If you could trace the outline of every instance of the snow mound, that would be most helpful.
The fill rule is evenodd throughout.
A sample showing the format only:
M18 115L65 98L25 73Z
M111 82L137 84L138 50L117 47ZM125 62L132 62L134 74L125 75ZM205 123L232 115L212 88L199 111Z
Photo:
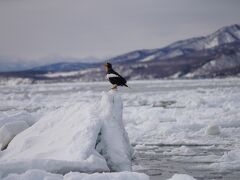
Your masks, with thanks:
M196 179L189 175L185 174L175 174L169 179L167 180L196 180Z
M206 135L219 135L221 133L220 130L219 126L217 125L208 125L205 132Z
M16 135L29 127L27 123L24 121L18 121L14 122L10 122L3 125L0 129L0 146L1 144L0 148L1 150L5 148L8 144Z
M71 172L63 176L61 175L49 173L41 170L29 170L23 174L11 174L2 180L20 180L18 179L27 180L74 180L104 180L108 179L117 180L124 180L128 179L135 180L149 180L149 178L147 175L140 173L130 172L110 173L100 173L88 174L75 172Z
M43 117L36 123L32 126L16 136L10 143L7 149L0 154L0 177L5 176L10 173L22 173L30 169L41 169L50 172L56 172L61 174L65 174L71 171L88 172L93 172L114 171L131 171L131 160L132 150L122 120L122 101L120 96L114 90L107 93L103 93L100 103L85 103L81 102L62 108L50 113Z

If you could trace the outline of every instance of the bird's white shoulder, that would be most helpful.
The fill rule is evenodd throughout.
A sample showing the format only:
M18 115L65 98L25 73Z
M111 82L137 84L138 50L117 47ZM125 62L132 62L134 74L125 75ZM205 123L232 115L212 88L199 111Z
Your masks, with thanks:
M111 73L109 74L107 74L106 77L108 79L112 77L120 77L118 75Z

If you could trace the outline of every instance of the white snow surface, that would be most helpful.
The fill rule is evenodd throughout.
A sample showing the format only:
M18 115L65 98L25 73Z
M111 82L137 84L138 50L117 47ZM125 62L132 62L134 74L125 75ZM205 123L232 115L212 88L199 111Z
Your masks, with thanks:
M148 62L154 60L156 57L155 53L154 55L147 56L147 57L139 61L142 62Z
M102 100L98 103L92 100L92 103L76 103L56 110L48 113L32 126L23 132L19 134L12 140L7 149L0 154L0 173L3 177L10 173L15 172L20 173L32 168L42 169L51 172L57 172L63 174L73 170L83 172L99 172L112 170L110 171L131 171L131 162L132 150L122 120L122 101L120 96L114 90L107 93L102 93ZM96 150L95 148L98 136L101 131L100 141ZM104 155L102 157L99 152Z
M191 176L190 176L186 174L177 174L173 175L170 179L167 180L197 180Z
M41 170L37 170L33 169L35 170L29 170L26 172L22 174L11 174L4 178L2 179L5 180L108 180L106 179L113 180L149 180L149 177L146 175L141 173L131 172L108 173L96 173L90 174L74 172L71 172L63 176L63 175L49 173Z

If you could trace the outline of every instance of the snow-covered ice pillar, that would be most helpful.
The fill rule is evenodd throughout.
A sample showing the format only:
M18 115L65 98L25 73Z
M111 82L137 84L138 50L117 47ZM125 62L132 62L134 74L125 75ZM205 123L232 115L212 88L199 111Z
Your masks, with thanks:
M101 142L97 146L98 151L104 156L111 171L131 171L132 148L129 141L127 133L125 130L122 118L123 109L122 98L118 95L117 91L112 90L107 93L103 92L100 106L101 112L100 111L102 121L101 136Z

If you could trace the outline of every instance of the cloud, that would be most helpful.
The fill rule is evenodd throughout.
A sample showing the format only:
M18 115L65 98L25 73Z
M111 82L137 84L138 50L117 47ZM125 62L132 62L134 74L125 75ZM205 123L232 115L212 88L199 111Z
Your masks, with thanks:
M240 12L238 9L240 4L238 0L213 0L209 1L205 0L199 1L189 0L127 0L54 0L2 0L0 3L0 56L10 57L9 62L13 59L18 59L18 62L29 62L40 63L39 59L45 63L55 62L58 57L69 57L79 59L90 56L93 56L102 58L116 55L137 49L162 47L174 41L190 37L204 35L210 33L223 26L232 24L237 22L240 16Z

